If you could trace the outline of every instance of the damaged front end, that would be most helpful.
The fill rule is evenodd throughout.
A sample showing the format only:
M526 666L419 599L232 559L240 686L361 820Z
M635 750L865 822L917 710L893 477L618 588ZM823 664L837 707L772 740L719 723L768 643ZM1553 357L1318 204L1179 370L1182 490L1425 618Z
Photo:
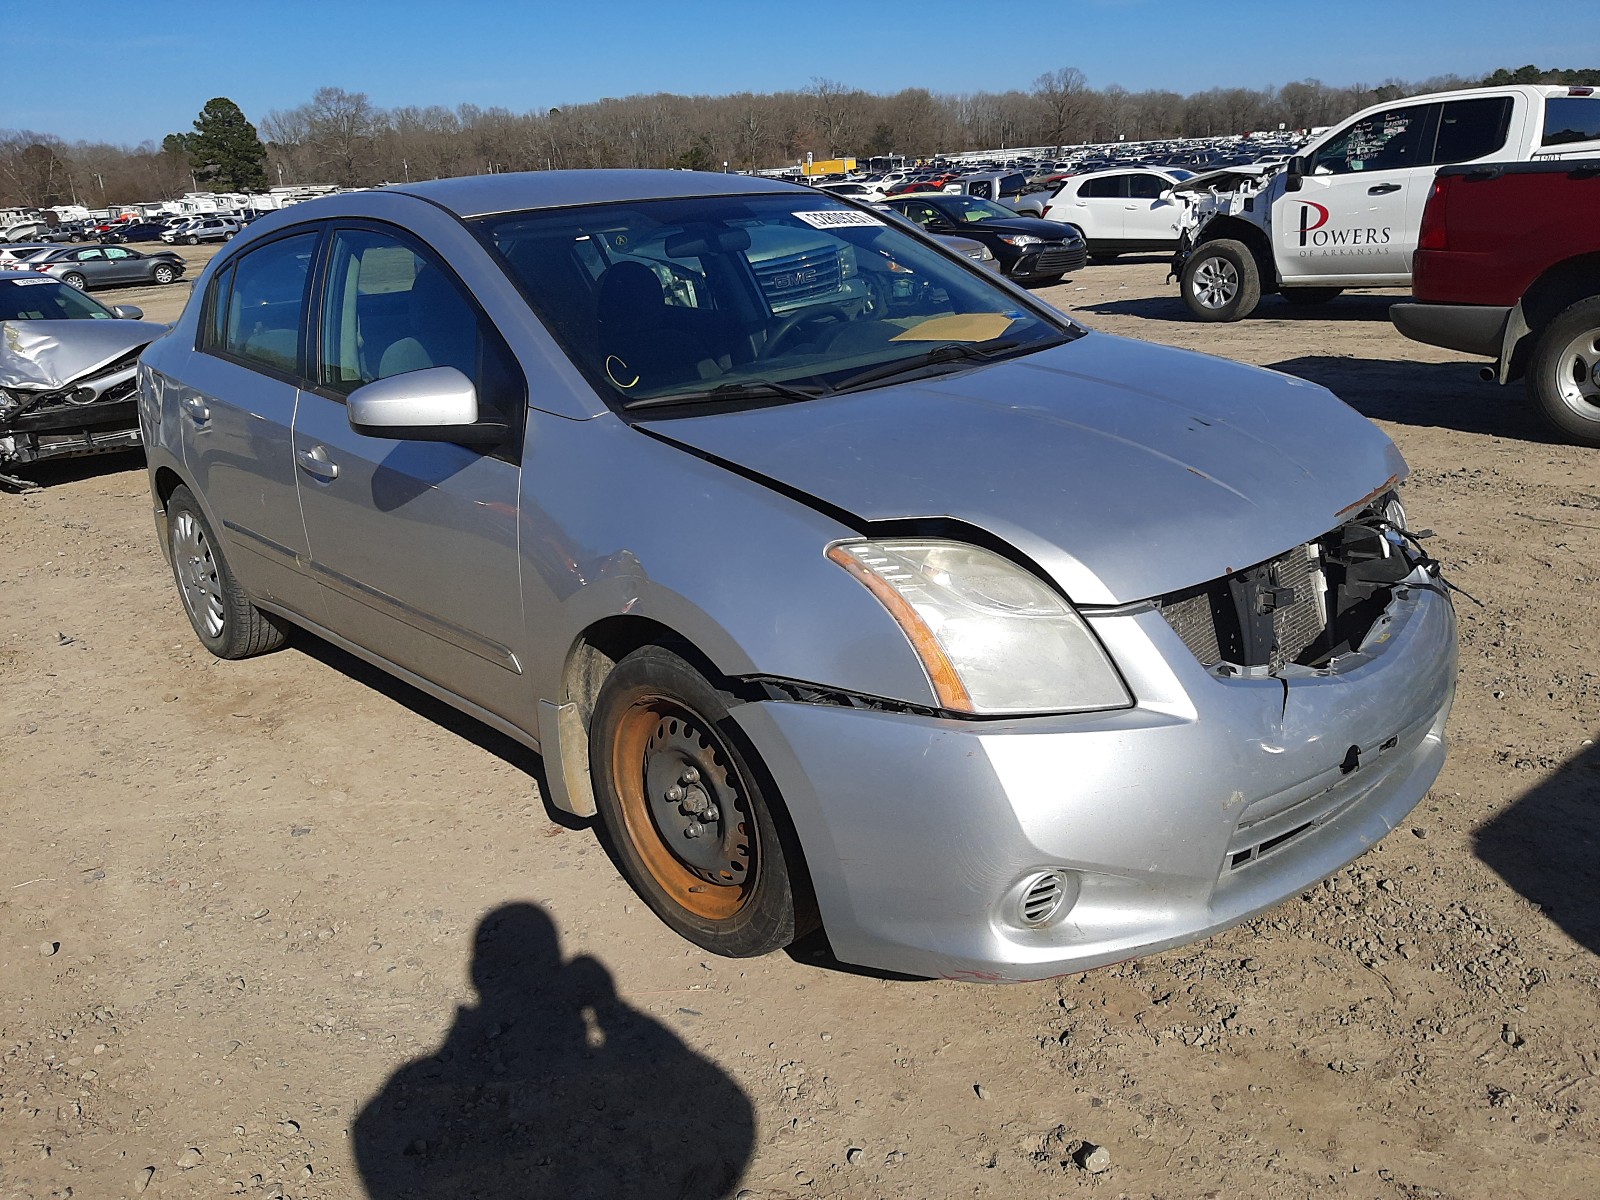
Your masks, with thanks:
M1237 217L1259 226L1266 226L1265 213L1257 214L1257 197L1283 168L1278 164L1235 167L1203 173L1176 185L1173 189L1174 198L1183 203L1184 211L1178 222L1179 239L1169 274L1169 280L1178 278L1191 251L1205 239L1203 231L1210 222L1220 217Z
M138 356L147 345L167 331L163 324L130 320L102 321L77 319L0 322L0 484L22 490L35 486L6 473L11 466L55 458L123 449L140 446L135 374Z
M1333 670L1341 657L1357 652L1379 629L1397 591L1409 586L1446 590L1437 562L1420 549L1419 536L1406 531L1404 511L1395 492L1388 491L1321 536L1272 559L1156 600L1156 607L1203 666L1222 676L1273 675L1288 679Z

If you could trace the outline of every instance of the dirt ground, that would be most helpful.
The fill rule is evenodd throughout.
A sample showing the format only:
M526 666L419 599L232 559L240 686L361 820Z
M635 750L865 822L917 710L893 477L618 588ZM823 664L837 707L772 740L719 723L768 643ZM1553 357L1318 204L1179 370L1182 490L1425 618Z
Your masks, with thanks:
M1591 1197L1600 1192L1600 903L1597 899L1600 453L1553 443L1513 390L1478 382L1475 364L1403 340L1384 316L1393 295L1351 295L1314 310L1267 300L1254 318L1228 327L1189 322L1156 259L1096 265L1043 295L1100 330L1206 350L1323 382L1393 435L1414 468L1407 505L1461 589L1461 673L1448 766L1406 826L1333 879L1222 936L1142 961L1042 984L1001 987L879 978L840 967L817 941L760 961L710 959L665 930L622 883L589 829L554 821L536 791L537 757L310 638L248 663L213 661L189 631L154 537L141 460L124 455L38 471L45 489L0 503L0 1200L53 1197L716 1197L1375 1197ZM104 295L171 320L188 291L182 285ZM1075 1161L1098 1145L1110 1168L1093 1174Z

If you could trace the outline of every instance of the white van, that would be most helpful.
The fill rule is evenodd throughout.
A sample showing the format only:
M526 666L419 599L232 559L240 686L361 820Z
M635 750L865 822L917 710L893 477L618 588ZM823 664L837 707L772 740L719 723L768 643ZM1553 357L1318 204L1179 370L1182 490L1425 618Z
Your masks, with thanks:
M1178 187L1178 194L1190 197L1175 267L1186 306L1200 320L1231 321L1249 315L1264 292L1276 292L1295 303L1321 303L1348 287L1409 287L1421 216L1439 165L1592 156L1600 154L1600 97L1594 88L1519 85L1423 95L1367 108L1314 141L1279 170L1204 174Z

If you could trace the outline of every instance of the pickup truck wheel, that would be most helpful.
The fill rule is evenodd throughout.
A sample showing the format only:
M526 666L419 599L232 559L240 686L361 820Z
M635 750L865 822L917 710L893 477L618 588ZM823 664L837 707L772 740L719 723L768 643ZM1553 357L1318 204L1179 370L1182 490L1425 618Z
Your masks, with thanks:
M668 926L695 945L725 957L747 957L765 954L789 944L802 931L789 871L800 855L775 819L760 777L719 692L682 658L661 646L647 646L622 659L602 684L590 726L590 755L598 809L619 867L637 892Z
M1527 373L1527 390L1536 407L1565 437L1580 444L1600 447L1600 296L1580 300L1559 314L1537 339Z
M1297 306L1305 306L1323 304L1342 294L1343 289L1336 287L1299 287L1282 289L1281 294L1286 301Z
M276 649L287 640L283 625L254 606L230 569L213 531L189 489L179 485L166 502L169 556L184 608L198 638L217 658L240 659Z
M1239 320L1253 312L1260 299L1260 279L1254 256L1243 243L1227 238L1203 243L1190 254L1180 277L1180 288L1184 302L1194 316L1205 321L1222 322Z

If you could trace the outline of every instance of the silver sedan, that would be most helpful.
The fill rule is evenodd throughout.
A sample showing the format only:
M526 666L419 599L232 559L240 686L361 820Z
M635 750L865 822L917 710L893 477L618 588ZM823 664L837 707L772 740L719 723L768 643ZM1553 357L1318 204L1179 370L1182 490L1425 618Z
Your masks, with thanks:
M695 944L726 956L768 953L820 924L840 959L883 969L977 980L1036 980L1201 938L1297 893L1365 851L1404 818L1440 770L1455 675L1454 615L1438 570L1409 532L1397 489L1408 470L1389 438L1322 388L1284 375L1093 332L916 231L808 188L727 176L594 170L435 181L313 200L255 222L208 265L178 326L142 356L140 402L157 524L196 635L224 659L271 650L296 625L346 648L541 752L552 806L600 821L628 880L665 922Z

